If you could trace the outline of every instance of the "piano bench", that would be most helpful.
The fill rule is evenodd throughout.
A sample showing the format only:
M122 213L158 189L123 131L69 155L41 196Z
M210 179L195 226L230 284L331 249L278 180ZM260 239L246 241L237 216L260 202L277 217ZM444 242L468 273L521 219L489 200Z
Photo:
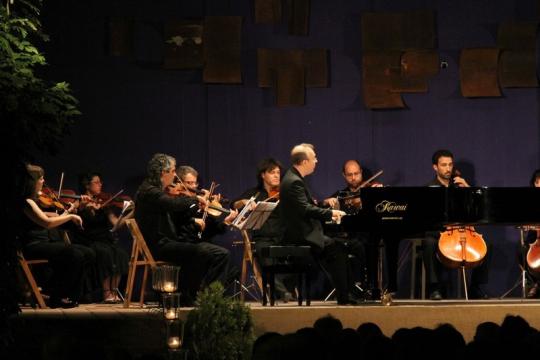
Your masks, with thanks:
M298 305L302 306L304 296L306 301L306 306L310 306L310 274L313 260L310 246L268 246L260 249L260 261L262 276L262 305L267 306L267 289L269 286L269 296L271 306L275 306L275 274L287 274L294 273L298 274Z

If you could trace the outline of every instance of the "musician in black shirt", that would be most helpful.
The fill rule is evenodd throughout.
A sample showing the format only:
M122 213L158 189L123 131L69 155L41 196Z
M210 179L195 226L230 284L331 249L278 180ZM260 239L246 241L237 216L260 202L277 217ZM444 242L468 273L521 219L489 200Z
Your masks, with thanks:
M423 241L423 259L426 272L426 280L430 295L428 296L432 300L442 300L444 292L441 279L443 266L437 258L437 251L440 235L440 231L430 231L425 233L425 237ZM466 180L460 176L459 172L454 167L454 156L449 150L441 149L435 152L432 157L432 166L435 173L435 178L428 183L427 186L462 187L470 187ZM490 248L491 247L488 243L488 254L481 265L473 269L471 278L471 282L469 292L469 297L473 299L487 298L486 293L482 290L482 285L487 283L488 277L488 268Z
M173 263L181 266L179 283L182 294L181 301L186 305L192 304L204 278L211 282L207 274L220 274L220 267L227 263L220 261L215 263L202 252L199 244L186 241L178 236L171 217L171 212L180 212L189 213L194 207L207 205L206 200L200 196L173 197L166 193L165 189L172 184L176 176L176 159L166 154L155 154L149 162L147 168L147 176L137 191L135 199L135 218L146 241L156 259Z
M239 271L231 264L230 253L227 249L211 242L214 237L225 234L228 227L237 215L235 209L226 215L223 213L218 213L212 216L209 212L204 220L203 217L203 211L197 207L193 207L189 211L171 212L171 217L176 228L178 237L189 243L197 244L199 251L208 262L215 265L207 272L206 277L203 281L203 287L213 281L219 281L226 287ZM198 173L192 166L179 166L176 172L181 182L179 188L187 187L188 191L198 192ZM212 194L217 197L222 197L218 194ZM167 191L174 192L170 187Z
M343 244L347 250L349 254L355 257L350 261L353 279L357 283L361 283L363 287L372 287L366 283L366 268L367 264L366 253L366 248L370 234L365 232L345 232L339 225L331 224L325 227L325 233ZM329 198L323 200L323 206L327 206L336 209L340 209L344 211L349 215L356 213L361 206L360 193L360 188L362 184L362 169L358 161L354 160L348 160L343 164L342 173L346 183L346 187L333 193ZM376 252L375 255L375 264L373 268L376 268ZM375 280L375 274L369 278Z
M257 185L245 191L236 199L232 203L232 207L239 210L243 208L252 196L256 202L265 201L279 201L279 189L283 167L279 161L273 158L267 158L262 160L257 164L256 177ZM253 244L253 254L259 263L262 261L259 255L263 247L279 245L284 231L279 218L277 207L269 216L266 221L260 229L250 231L250 237ZM293 277L282 274L278 274L275 278L276 297L287 303L293 296L284 284L291 282Z

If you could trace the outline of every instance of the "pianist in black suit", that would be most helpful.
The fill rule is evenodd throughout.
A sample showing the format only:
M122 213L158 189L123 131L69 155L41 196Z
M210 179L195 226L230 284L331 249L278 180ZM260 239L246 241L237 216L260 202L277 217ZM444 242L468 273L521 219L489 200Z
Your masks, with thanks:
M438 241L440 236L440 232L435 231L433 232L426 232L423 244L423 259L426 271L426 280L429 291L431 300L441 300L444 292L443 285L441 278L443 266L437 258ZM442 149L436 151L432 157L432 165L436 175L434 179L427 184L427 186L442 186L447 187L451 186L460 187L468 187L470 186L465 179L460 176L456 176L457 172L454 169L454 155L448 150ZM490 246L488 243L488 254L484 262L479 266L473 269L469 293L469 297L473 299L488 298L483 290L482 285L487 283L488 277L488 266L489 260Z
M521 246L521 243L518 243L520 248L520 256L519 260L521 265L526 257L529 249L530 244L534 243L540 235L540 232L532 228L527 234L524 246ZM537 275L533 274L526 265L527 277L531 282L529 290L527 293L527 298L536 298L540 297L540 280ZM540 188L540 169L538 169L533 172L530 182L530 186Z
M353 286L348 278L347 257L345 250L333 239L327 236L323 232L322 222L334 220L338 222L345 213L339 210L321 208L316 205L305 182L304 177L313 173L317 164L317 160L313 145L309 144L301 144L294 147L291 152L292 167L288 170L281 181L279 214L284 230L283 242L287 244L304 245L310 245L315 258L320 261L329 274L336 290L338 304L342 305L358 303L349 296L349 289Z

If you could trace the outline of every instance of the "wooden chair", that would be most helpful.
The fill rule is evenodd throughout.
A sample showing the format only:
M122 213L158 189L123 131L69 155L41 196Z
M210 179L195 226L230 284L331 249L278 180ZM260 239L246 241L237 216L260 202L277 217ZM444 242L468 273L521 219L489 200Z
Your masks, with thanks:
M133 243L128 271L128 275L125 293L124 303L124 307L128 308L131 303L133 288L136 272L138 266L144 266L144 270L139 301L139 306L143 308L144 302L144 298L148 275L148 268L154 269L158 265L165 264L165 262L160 261L156 261L150 251L135 219L131 218L132 219L126 219L125 222L133 238Z
M31 270L31 266L36 265L43 264L47 264L49 261L46 259L38 259L26 260L21 250L17 250L17 255L18 261L24 275L24 276L30 287L30 289L37 303L38 308L48 308L46 304L39 288ZM59 235L66 245L70 245L71 243L68 232L64 230L60 230Z
M18 250L17 253L18 262L29 285L32 293L37 302L38 308L47 308L44 300L40 290L30 268L32 265L43 264L49 263L47 259L42 259L26 260L23 255L22 251Z

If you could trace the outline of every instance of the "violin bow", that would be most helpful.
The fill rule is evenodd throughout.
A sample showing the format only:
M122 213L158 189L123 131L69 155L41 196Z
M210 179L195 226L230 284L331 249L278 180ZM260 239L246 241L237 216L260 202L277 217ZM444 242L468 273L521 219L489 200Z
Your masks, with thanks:
M64 172L61 172L60 182L59 185L58 194L59 198L61 196L61 192L63 185L64 176Z
M102 204L101 203L101 207L104 207L105 206L121 194L123 193L124 189L122 189L114 195L109 199Z
M365 181L360 185L360 188L364 187L372 181L383 173L383 170L379 170L378 172Z

